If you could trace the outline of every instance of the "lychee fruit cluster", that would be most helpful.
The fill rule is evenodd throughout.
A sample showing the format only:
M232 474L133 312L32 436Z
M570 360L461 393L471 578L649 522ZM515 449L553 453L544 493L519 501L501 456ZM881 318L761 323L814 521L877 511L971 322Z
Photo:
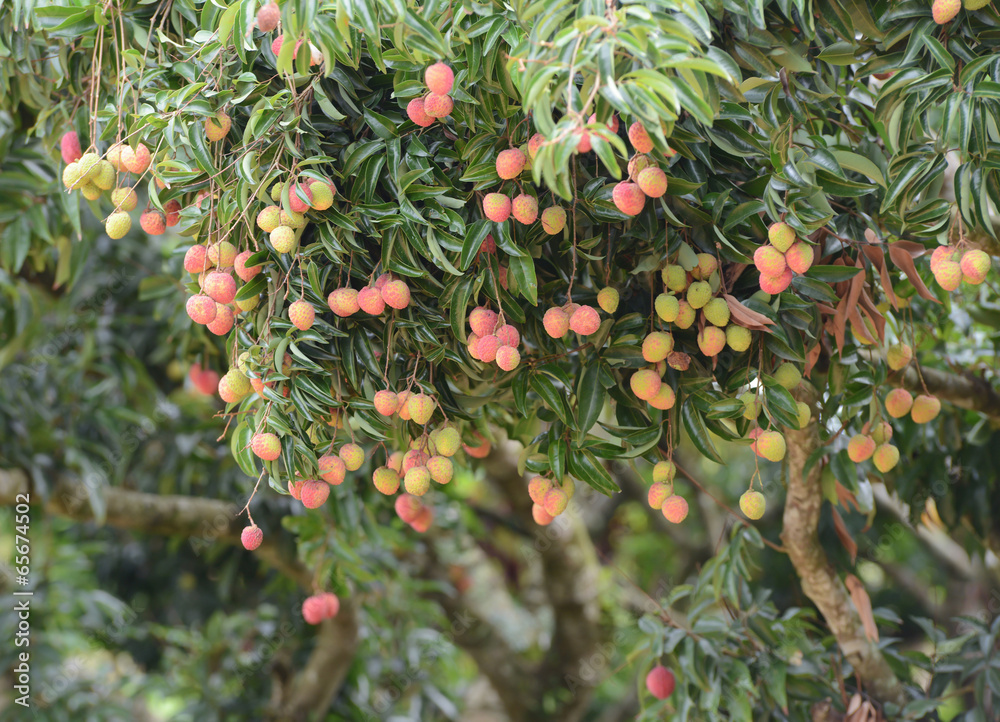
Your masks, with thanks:
M784 222L779 222L771 225L768 230L769 244L758 247L754 254L754 264L760 274L759 282L761 290L769 294L781 293L789 287L795 274L805 274L814 262L814 249L804 241L798 240L793 229Z
M360 311L374 316L381 315L387 308L401 310L409 306L411 298L410 289L405 282L388 274L382 274L372 283L359 290L348 287L337 288L329 294L327 301L330 309L339 317L346 318Z
M570 330L582 336L588 336L597 332L601 324L599 312L593 306L576 304L570 301L562 306L555 306L548 309L543 316L543 326L547 334L553 338L563 338Z
M653 144L644 126L638 120L628 128L628 138L637 152L628 163L628 178L616 184L612 190L612 200L619 211L628 216L637 216L642 210L647 197L660 198L667 192L668 181L665 172L654 164L653 159L648 155L653 149Z
M575 487L571 478L565 477L562 482L556 482L545 477L536 475L528 482L528 494L533 503L532 514L534 521L541 526L546 526L565 511L575 492Z
M915 423L922 424L930 422L939 415L941 408L941 401L930 394L921 394L914 398L910 392L901 388L896 388L889 392L885 399L886 412L893 418L902 418L908 414Z
M296 232L304 228L308 221L305 214L312 210L322 212L332 207L337 191L333 182L326 178L302 177L296 180L274 183L269 194L276 205L268 205L257 214L256 223L259 229L268 234L269 240L275 251L282 254L290 253L294 248L298 239ZM287 210L282 202L287 195Z
M194 388L202 395L211 396L215 394L220 380L219 374L215 371L211 369L203 369L200 364L195 363L190 366L188 376L189 380Z
M688 515L688 503L684 498L674 493L674 481L677 469L675 464L670 460L662 460L653 465L652 476L652 483L647 494L647 502L652 509L659 510L670 523L680 524Z
M451 114L454 106L453 98L449 95L453 87L454 81L454 73L448 65L442 62L436 62L425 69L424 80L429 92L423 96L410 100L406 108L407 115L412 122L422 127L427 127L433 124L436 119L444 118Z
M433 512L431 507L424 503L421 498L408 493L404 493L397 497L394 503L394 507L397 515L402 521L419 533L424 533L429 529L433 519Z
M475 307L467 318L472 332L468 336L468 346L470 357L487 364L495 362L499 368L505 371L512 371L519 365L521 356L518 347L520 343L520 335L516 328L504 321L503 315L484 307Z
M878 470L883 473L888 472L898 464L899 458L899 449L890 443L893 432L891 425L886 422L878 422L869 431L867 423L861 433L854 435L848 443L847 452L850 459L857 464L871 459Z
M338 597L332 593L321 593L307 597L304 601L302 607L302 614L304 619L308 624L317 625L323 621L334 617L338 614L340 607L340 602Z
M952 246L939 246L933 251L930 261L930 267L936 281L941 288L949 292L956 290L962 282L972 285L978 285L984 282L991 266L991 260L989 255L978 249L969 250L963 253L958 249Z

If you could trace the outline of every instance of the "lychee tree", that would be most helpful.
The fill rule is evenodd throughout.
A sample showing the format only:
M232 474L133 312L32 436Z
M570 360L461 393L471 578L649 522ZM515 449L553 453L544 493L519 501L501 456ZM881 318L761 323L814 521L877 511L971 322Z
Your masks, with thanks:
M272 535L297 534L301 560L315 575L302 614L312 624L357 610L370 573L351 550L396 517L429 545L471 531L453 477L479 472L498 480L507 509L528 528L580 526L567 516L576 492L619 495L622 467L649 478L646 503L670 524L684 524L693 500L704 493L733 512L731 543L712 562L741 621L731 640L677 620L675 605L697 617L705 589L671 589L641 626L642 674L654 703L643 707L650 720L666 709L756 720L755 710L805 710L825 696L842 697L840 677L890 718L920 718L965 674L881 644L866 587L819 542L821 519L856 553L848 516L874 515L876 491L950 529L967 528L972 549L1000 551L992 478L1000 404L991 365L997 294L990 273L1000 192L993 158L1000 83L993 7L937 2L650 2L382 3L364 0L264 5L246 0L229 5L68 3L16 8L3 22L35 32L12 34L3 68L14 162L47 182L47 193L6 199L2 260L7 271L53 266L58 284L76 282L93 239L82 233L81 196L112 240L141 230L162 244L165 270L143 284L173 323L178 358L217 370L221 432L249 482L243 545L254 551ZM503 668L470 641L467 648L514 719L537 719L541 709L578 720L588 699L567 672L600 642L600 630L579 625L598 610L577 598L567 600L544 663ZM834 641L828 649L798 617L791 623L800 655L774 644L780 616L773 604L760 609L765 629L751 629L746 555L766 542L788 559ZM756 453L743 491L723 500L697 470L737 455L742 445ZM281 529L255 524L248 509L256 495L290 495L311 511ZM566 550L545 562L553 578L590 569ZM809 651L811 685L788 690L786 676ZM781 508L781 533L762 537L753 523ZM560 682L559 693L516 693L529 679ZM971 695L984 710L995 676L984 672ZM461 593L438 599L447 613L460 611ZM935 683L921 687L910 664L930 673ZM732 661L750 647L760 656L752 665ZM939 478L956 480L946 494L933 489ZM740 682L723 695L719 679Z

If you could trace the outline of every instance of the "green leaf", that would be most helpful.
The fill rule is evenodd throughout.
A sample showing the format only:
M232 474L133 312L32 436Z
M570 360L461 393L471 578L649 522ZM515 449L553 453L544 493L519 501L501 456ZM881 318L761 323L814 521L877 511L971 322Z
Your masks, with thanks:
M586 367L580 376L580 380L577 392L577 416L578 442L582 443L588 432L595 424L603 408L606 391L600 383L600 363L595 361Z
M700 414L695 406L693 398L688 397L682 405L681 410L682 421L690 439L701 454L707 458L719 464L724 464L723 458L719 454Z

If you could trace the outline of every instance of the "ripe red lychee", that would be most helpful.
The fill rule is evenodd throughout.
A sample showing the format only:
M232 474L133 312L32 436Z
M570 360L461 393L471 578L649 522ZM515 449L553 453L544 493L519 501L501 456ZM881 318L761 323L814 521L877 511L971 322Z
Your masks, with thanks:
M392 308L399 310L405 309L409 305L411 298L410 289L404 281L398 279L388 282L381 291L381 296L385 303Z
M189 371L189 378L197 391L204 395L213 395L220 381L218 373L210 369L202 369L198 363L192 365Z
M449 116L453 109L453 99L448 95L431 93L424 97L424 111L430 118L441 118Z
M532 511L533 520L540 526L546 526L552 523L555 518L545 511L544 507L538 504L533 504Z
M501 346L511 346L515 347L519 345L520 341L520 335L516 328L509 324L505 324L498 327L494 332Z
M991 261L989 256L981 250L976 249L967 251L962 257L960 263L960 268L965 281L973 285L978 285L984 282L991 266Z
M559 206L551 206L543 211L541 215L541 221L544 232L550 235L554 235L560 233L565 227L567 218L565 209Z
M773 277L778 277L782 275L786 268L786 261L784 255L772 246L760 246L755 250L754 257L754 264L761 275Z
M552 482L547 478L540 476L535 476L528 482L528 490L529 498L536 504L542 504L546 495L553 487Z
M175 200L171 200L164 205L164 210L166 214L166 224L169 228L175 226L179 223L181 207L179 201Z
M289 209L295 213L303 213L311 208L312 202L312 193L308 186L301 183L295 183L289 190Z
M901 388L891 390L885 400L885 405L887 413L894 418L900 418L909 413L913 404L913 398L909 391Z
M944 24L952 20L958 13L961 10L962 4L961 0L934 0L931 7L933 20L939 25Z
M766 500L763 494L754 490L748 490L741 495L739 502L740 509L750 520L759 520L764 514L766 507Z
M385 303L381 295L380 291L370 286L366 286L358 291L357 300L360 309L371 315L380 315L385 310Z
M682 522L688 514L688 502L683 498L673 493L664 500L661 507L661 511L666 519L671 523L678 524Z
M429 455L418 449L415 448L408 451L403 455L401 463L401 471L404 473L415 467L421 466L425 466L429 459Z
M216 303L216 315L213 321L206 325L207 329L216 336L225 336L233 327L235 320L235 316L233 310L227 305L220 303Z
M637 185L646 196L657 198L663 196L666 192L668 184L665 173L657 167L648 167L640 172L636 180Z
M260 547L263 540L263 535L262 531L255 523L244 528L241 533L241 542L245 549L249 551L253 551Z
M187 300L186 305L186 311L191 319L196 323L206 325L212 322L216 316L216 302L207 296L203 295L194 295Z
M814 251L811 245L803 241L796 241L785 253L784 260L788 268L798 274L803 274L807 272L813 263L814 259Z
M397 393L398 407L397 412L400 418L405 421L410 420L409 409L408 411L407 402L411 393L407 389Z
M432 93L444 95L450 93L454 82L454 74L451 68L446 64L442 62L436 62L425 69L424 83Z
M510 148L499 153L496 160L496 170L500 178L506 180L516 178L522 171L527 161L526 155L516 148Z
M649 505L652 509L661 510L664 501L672 493L670 484L659 482L654 482L648 490L647 499Z
M300 491L300 499L304 506L309 509L315 509L321 506L328 499L330 492L330 486L322 481L314 480L308 480L304 482Z
M219 271L213 271L206 276L203 286L204 292L210 297L219 303L228 304L232 302L235 297L237 290L235 279L227 273Z
M523 193L514 198L512 205L512 214L515 219L522 224L529 225L535 222L538 217L538 203L535 197Z
M424 107L424 100L421 96L410 100L406 108L406 112L409 119L417 125L421 127L428 127L434 123L435 119L427 114Z
M186 271L190 273L196 274L208 269L214 265L207 259L207 247L197 244L188 249L185 255L183 264Z
M645 337L642 346L642 353L645 360L650 363L656 363L664 360L673 349L674 343L673 337L667 333L659 332L652 332Z
M474 458L484 458L489 455L491 448L491 443L478 432L474 432L473 437L479 444L475 446L468 444L462 444L463 450L470 456Z
M470 348L470 352L475 351L474 357L485 363L492 363L496 358L496 354L501 345L498 337L492 333L479 339L475 344L474 348Z
M633 216L637 215L642 211L646 197L640 188L638 184L626 181L622 181L615 185L612 192L612 196L615 206L623 213L629 216Z
M400 483L399 473L395 470L387 467L379 467L373 473L373 483L376 489L384 495L391 495L395 494L399 487Z
M345 480L346 472L346 466L343 460L338 456L328 454L324 454L317 460L319 475L322 480L334 486L341 484Z
M419 533L425 533L430 527L433 520L433 511L430 507L424 506L411 524L412 529Z
M489 193L484 197L483 204L484 214L492 221L499 223L505 222L510 215L512 206L510 198L500 193Z
M585 337L594 333L600 328L600 319L598 311L589 305L582 305L574 311L569 320L569 329Z
M251 450L257 457L267 461L274 461L280 456L281 450L280 440L275 434L268 432L256 433L252 438L251 443Z
M262 265L248 266L245 264L252 254L249 250L239 253L235 258L233 264L234 269L237 275L245 282L249 281L262 271Z
M516 348L509 346L501 346L496 353L496 362L499 368L505 371L512 371L519 365L520 359L520 353Z
M300 299L290 304L288 312L290 320L294 326L300 330L307 330L312 327L315 319L315 310L311 304L304 300Z
M653 148L653 144L645 128L640 122L636 121L628 128L628 136L630 141L637 152L645 154L650 153Z
M911 417L914 422L918 424L928 423L939 415L941 408L941 401L934 396L921 394L914 399L910 412Z
M406 494L401 494L394 502L395 511L401 520L408 524L412 524L424 507L423 502L418 498L412 495Z
M529 140L527 146L529 155L532 160L534 159L538 151L545 142L546 140L544 136L536 132Z
M469 324L472 331L481 337L492 334L496 328L498 319L498 315L493 311L484 307L476 307L471 312L469 316Z
M780 461L784 458L786 451L786 444L782 435L775 431L764 431L755 441L752 447L757 455L768 460L776 462Z
M347 317L357 312L360 308L357 298L358 294L357 290L349 288L338 288L329 294L328 299L328 307L338 316L343 317Z
M576 137L578 141L576 148L576 152L579 154L589 153L592 149L592 143L590 137L590 133L583 129L576 131Z
M61 155L64 162L68 164L75 162L82 157L82 152L78 134L74 131L68 131L61 137L60 144Z
M630 388L637 398L647 401L655 396L659 391L662 384L661 378L655 371L647 369L637 371L633 374L630 380Z
M704 355L710 357L717 356L724 349L726 342L726 337L725 333L722 329L715 326L707 326L697 335L697 341L699 348Z
M127 145L122 146L120 154L120 163L126 170L134 174L141 175L147 170L151 162L151 154L148 148L140 142L134 149Z
M542 501L541 505L549 516L556 517L563 513L567 507L569 499L564 491L559 488L552 488L547 492Z
M560 308L554 307L548 309L543 316L543 325L546 332L551 338L561 338L565 336L569 329L569 325L570 317Z
M399 404L398 397L394 392L387 390L380 390L374 395L373 403L377 412L384 416L392 416L398 410Z
M275 2L269 2L258 10L256 18L258 29L262 32L269 32L275 30L280 19L280 10L278 6Z
M304 619L308 624L317 625L326 619L334 617L339 611L340 604L338 598L334 595L330 593L324 593L310 596L303 602L302 609L302 614Z
M851 460L856 463L860 463L870 458L874 454L876 447L876 443L870 436L863 434L856 434L850 439L847 449L848 455Z
M660 700L669 698L675 689L675 678L673 672L663 666L659 665L653 668L647 675L646 680L646 687L650 694Z
M792 282L793 276L791 269L786 268L782 274L778 276L759 275L759 284L762 291L772 295L780 293L787 289Z

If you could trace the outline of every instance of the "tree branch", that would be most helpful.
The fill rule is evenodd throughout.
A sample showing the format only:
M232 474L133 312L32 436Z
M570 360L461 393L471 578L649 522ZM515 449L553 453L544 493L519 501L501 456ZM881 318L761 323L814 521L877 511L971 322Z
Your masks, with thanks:
M842 581L831 566L819 541L818 528L822 502L821 483L822 466L817 463L805 474L805 465L811 454L821 446L818 424L814 421L801 430L786 429L788 469L788 486L781 537L785 548L800 579L804 593L819 609L845 655L860 679L879 700L902 705L906 700L904 689L887 663L876 643L866 638L860 618ZM815 392L804 384L797 393L798 399L813 406Z

